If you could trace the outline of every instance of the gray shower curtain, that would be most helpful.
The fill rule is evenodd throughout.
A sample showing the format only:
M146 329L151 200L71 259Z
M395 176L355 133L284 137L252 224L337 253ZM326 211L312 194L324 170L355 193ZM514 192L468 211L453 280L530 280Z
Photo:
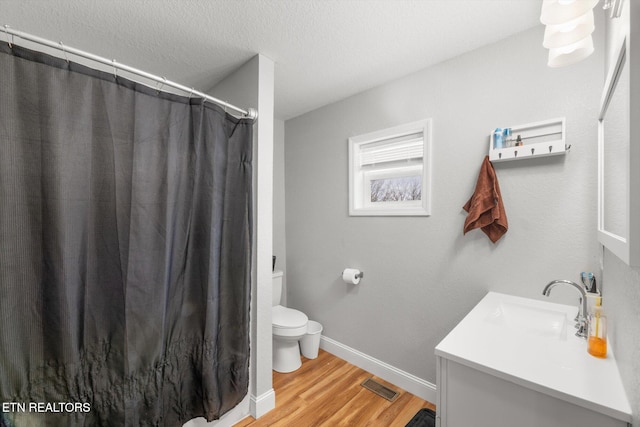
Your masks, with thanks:
M218 107L198 99L165 94L110 73L101 72L23 48L0 45L0 426L177 426L197 416L213 421L237 404L247 394L249 375L249 306L250 298L252 121L231 117Z

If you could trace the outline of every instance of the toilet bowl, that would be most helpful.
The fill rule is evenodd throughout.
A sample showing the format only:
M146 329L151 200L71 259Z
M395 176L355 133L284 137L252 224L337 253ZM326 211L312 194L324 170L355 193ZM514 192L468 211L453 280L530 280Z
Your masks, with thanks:
M299 341L307 332L308 317L303 313L297 310L280 305L280 301L282 290L282 279L283 275L282 271L274 271L273 276L272 324L273 350L272 369L278 372L287 373L297 370L301 365L301 357L299 345Z

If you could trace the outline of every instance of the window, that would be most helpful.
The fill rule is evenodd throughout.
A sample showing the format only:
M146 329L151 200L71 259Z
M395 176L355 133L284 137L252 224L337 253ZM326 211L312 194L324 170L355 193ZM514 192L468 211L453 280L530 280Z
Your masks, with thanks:
M349 172L350 176L349 191L350 203L349 214L353 216L361 215L374 216L393 216L397 215L414 216L430 216L430 159L431 145L430 136L431 121L429 119L350 138L349 143Z

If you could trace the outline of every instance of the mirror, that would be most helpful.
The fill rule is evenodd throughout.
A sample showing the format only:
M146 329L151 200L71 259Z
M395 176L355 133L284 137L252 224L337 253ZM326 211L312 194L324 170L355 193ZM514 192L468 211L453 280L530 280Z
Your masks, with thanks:
M598 231L599 241L628 265L638 265L640 261L636 247L640 236L633 236L631 225L632 214L631 209L631 163L630 100L630 74L627 55L626 39L620 47L614 63L606 78L599 115L598 184Z
M602 164L603 203L602 228L614 235L625 239L628 235L628 226L627 222L628 204L627 196L629 186L628 179L629 167L628 163L629 149L629 110L630 106L629 89L629 73L626 64L625 50L622 48L622 55L620 59L619 70L612 82L605 110L601 112L600 125L603 139Z

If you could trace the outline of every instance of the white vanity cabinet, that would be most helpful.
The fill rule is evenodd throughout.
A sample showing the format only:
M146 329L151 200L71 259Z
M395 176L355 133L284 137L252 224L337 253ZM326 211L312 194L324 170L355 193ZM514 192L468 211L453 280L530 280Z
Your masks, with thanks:
M631 421L631 411L619 375L613 354L609 353L607 359L597 359L586 353L586 340L574 336L573 319L577 311L575 307L490 292L438 345L435 351L437 359L437 427L627 427Z
M590 410L540 392L535 391L501 378L438 356L438 393L437 406L439 422L435 426L446 427L542 427L628 427L627 422Z

